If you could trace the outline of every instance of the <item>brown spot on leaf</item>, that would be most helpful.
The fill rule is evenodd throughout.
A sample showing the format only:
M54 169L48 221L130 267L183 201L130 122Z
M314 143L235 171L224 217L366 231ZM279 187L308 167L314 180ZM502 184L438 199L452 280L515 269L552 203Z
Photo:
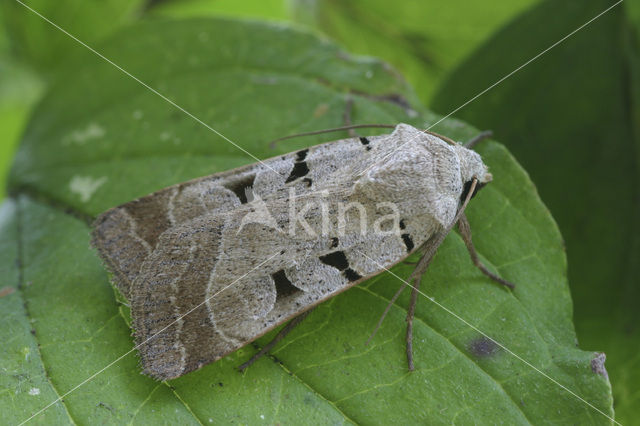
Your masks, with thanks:
M11 287L8 286L1 289L0 290L0 298L7 296L15 292L15 288Z
M601 352L594 353L594 357L591 361L591 368L593 373L599 374L608 379L608 374L605 367L606 354Z
M314 111L313 116L314 118L318 118L324 115L328 112L329 108L329 105L325 103L321 103L323 104L318 105L316 109Z
M492 340L483 336L471 341L468 346L469 351L477 358L484 358L489 357L495 354L498 350L498 345Z

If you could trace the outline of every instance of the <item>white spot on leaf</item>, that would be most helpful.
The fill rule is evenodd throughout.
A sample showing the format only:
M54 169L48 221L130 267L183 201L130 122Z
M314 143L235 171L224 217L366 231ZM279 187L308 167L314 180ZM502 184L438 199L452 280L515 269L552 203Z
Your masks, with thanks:
M76 175L70 180L69 187L71 192L77 194L82 202L88 202L97 189L101 186L107 181L107 177L105 176L95 179L89 176L80 176Z
M31 388L28 392L28 394L32 396L36 396L40 394L40 389L38 388Z
M135 120L139 120L143 118L144 114L141 110L137 110L133 111L132 115Z
M93 122L88 124L86 128L76 130L72 132L63 139L63 145L68 145L72 143L79 145L84 145L88 141L94 139L98 139L104 137L106 133L105 129L96 123Z

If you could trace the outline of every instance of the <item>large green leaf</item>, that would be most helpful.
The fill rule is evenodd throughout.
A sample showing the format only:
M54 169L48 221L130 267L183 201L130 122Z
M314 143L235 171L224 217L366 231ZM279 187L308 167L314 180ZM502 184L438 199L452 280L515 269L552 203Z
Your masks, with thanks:
M210 15L230 17L247 17L264 19L283 20L288 20L287 0L254 0L232 1L228 0L224 1L198 0L165 0L158 2L151 2L159 4L150 6L149 11L151 15L178 17L205 16Z
M298 21L313 25L355 53L374 55L388 61L401 71L424 101L428 101L441 80L471 52L506 22L539 0L516 0L484 2L461 0L451 0L444 2L437 0L399 0L392 2L384 0L291 0L293 15Z
M25 1L7 0L0 4L3 16L2 22L8 31L13 49L21 58L47 73L67 56L79 53L83 48L71 41L68 36L59 31L53 29L52 24L28 9L22 3L90 45L104 37L124 23L129 21L146 0L59 0L54 2L46 0L33 0Z
M640 188L638 127L638 43L628 31L630 26L623 7L618 6L460 111L458 115L481 128L491 128L525 166L559 224L567 245L570 281L575 308L575 322L581 344L585 348L603 350L608 354L617 416L622 423L636 421L640 413L640 318L637 304L640 299L640 224ZM614 2L606 0L545 2L509 25L462 64L439 90L433 103L434 110L447 113L533 56L595 16Z
M42 91L42 84L40 80L31 69L15 60L11 54L8 37L4 28L0 28L0 199L4 199L6 178L15 147L28 116L29 109L35 102ZM0 21L2 21L2 8L0 8Z
M6 79L0 80L0 201L5 195L5 184L13 153L18 143L22 131L26 123L30 109L37 100L43 89L41 80L27 67L8 58L0 56L0 72Z
M81 423L308 423L541 423L609 423L608 419L428 300L419 300L415 338L417 371L408 374L404 352L404 319L408 294L399 300L371 346L363 345L400 281L385 273L321 305L274 352L241 374L234 368L257 350L252 344L205 368L167 383L158 383L140 374L134 355L129 355L50 408L59 419ZM19 365L23 346L39 344L39 367L15 373L41 384L41 395L31 396L10 381L0 394L0 409L21 420L52 400L52 393L62 394L132 348L130 333L101 263L89 246L87 221L104 209L174 183L253 161L248 156L107 64L88 54L62 74L33 114L14 164L10 185L17 197L17 213L9 212L0 239L12 255L1 258L11 286L22 285L4 301L22 330L4 343L3 364ZM278 25L204 19L147 23L126 30L101 48L104 54L257 156L265 157L323 140L319 137L281 143L275 151L266 142L276 136L339 125L348 99L354 99L354 121L391 122L405 121L424 126L438 119L419 106L415 96L391 68L375 60L355 58L324 40ZM460 238L454 233L445 241L423 283L424 291L608 415L613 415L609 383L594 354L576 349L562 240L550 214L543 205L527 175L500 144L485 141L479 149L496 178L470 205L469 215L483 260L518 287L512 293L489 281L473 267ZM441 130L460 141L473 136L475 129L450 119ZM406 278L411 266L397 267L394 272ZM18 396L31 404L13 404ZM29 322L36 334L27 334Z

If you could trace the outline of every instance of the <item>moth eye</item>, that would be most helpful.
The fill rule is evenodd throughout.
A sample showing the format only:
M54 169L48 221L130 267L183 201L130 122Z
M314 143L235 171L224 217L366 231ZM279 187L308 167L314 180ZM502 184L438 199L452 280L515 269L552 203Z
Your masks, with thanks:
M473 180L472 180L465 182L464 187L460 198L461 202L465 202L464 201L467 197L471 188ZM471 194L471 198L475 197L475 196L480 189L486 185L486 183L484 183L478 182L472 195Z

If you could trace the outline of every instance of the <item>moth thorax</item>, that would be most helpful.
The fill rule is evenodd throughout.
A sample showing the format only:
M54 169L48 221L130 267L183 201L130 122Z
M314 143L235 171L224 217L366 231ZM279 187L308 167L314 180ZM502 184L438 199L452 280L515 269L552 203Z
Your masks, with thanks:
M395 204L399 212L404 218L430 215L443 226L447 225L455 214L457 206L457 199L461 190L460 173L459 167L456 161L449 161L441 162L442 158L439 154L434 152L422 143L414 143L406 149L399 150L387 158L376 163L365 172L356 183L354 190L377 202L390 202ZM454 152L448 149L448 160L455 160ZM446 165L443 163L456 163Z

